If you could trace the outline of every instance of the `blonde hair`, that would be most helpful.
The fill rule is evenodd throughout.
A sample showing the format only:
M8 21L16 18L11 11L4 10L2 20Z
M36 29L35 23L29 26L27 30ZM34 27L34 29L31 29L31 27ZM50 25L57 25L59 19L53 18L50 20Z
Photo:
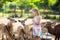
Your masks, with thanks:
M34 8L33 7L32 12L37 12L37 15L40 15L39 11L37 11L39 10Z

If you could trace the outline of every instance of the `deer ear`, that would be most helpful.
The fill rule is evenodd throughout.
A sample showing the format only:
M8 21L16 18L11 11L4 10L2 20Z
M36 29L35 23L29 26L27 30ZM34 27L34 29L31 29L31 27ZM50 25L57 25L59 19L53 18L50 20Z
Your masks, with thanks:
M21 20L17 20L20 22L21 22Z
M56 24L56 22L52 22L55 24Z
M11 18L6 18L9 19Z
M22 21L25 21L29 18L27 18Z
M56 22L53 22L52 25L55 26L56 24Z
M12 18L8 18L9 20L13 22L18 22L16 20Z
M51 22L47 21L49 22L45 22L47 23L43 26L46 27L48 26L51 25Z

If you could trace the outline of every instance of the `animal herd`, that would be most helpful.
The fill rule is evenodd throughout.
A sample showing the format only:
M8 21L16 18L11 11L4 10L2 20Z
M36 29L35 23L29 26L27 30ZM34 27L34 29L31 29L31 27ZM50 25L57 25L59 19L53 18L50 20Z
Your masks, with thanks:
M0 23L0 32L1 36L0 34L1 38L0 40L38 40L38 38L34 36L33 35L32 31L33 29L34 28L30 26L33 24L29 25L26 25L25 23L27 20L27 18L23 20L17 19L16 20L13 18L6 18L2 20L0 19L1 20ZM46 22L44 26L46 29L47 27L48 32L53 35L55 36L55 40L59 40L60 36L60 24L55 25L57 24L54 22ZM3 23L3 21L4 21L4 22ZM28 21L28 23L29 23L29 22Z
M0 24L0 31L3 31L1 32L2 36L2 39L0 40L30 40L31 37L32 39L31 35L32 31L32 27L28 27L31 25L25 25L25 21L28 19L21 20L17 19L19 20L16 19L16 20L13 18L3 18L5 19L1 19Z

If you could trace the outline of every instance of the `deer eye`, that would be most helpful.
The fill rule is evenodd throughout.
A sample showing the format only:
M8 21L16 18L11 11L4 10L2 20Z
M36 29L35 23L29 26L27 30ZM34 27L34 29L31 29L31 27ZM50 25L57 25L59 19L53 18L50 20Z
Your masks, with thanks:
M17 22L16 20L15 22Z
M13 21L11 22L16 23L18 21Z
M17 21L22 22L20 20Z

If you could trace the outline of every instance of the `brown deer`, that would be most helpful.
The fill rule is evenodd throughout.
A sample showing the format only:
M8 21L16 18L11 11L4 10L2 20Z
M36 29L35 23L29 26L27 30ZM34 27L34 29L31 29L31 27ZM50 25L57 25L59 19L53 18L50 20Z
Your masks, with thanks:
M19 20L17 21L21 22L24 27L23 32L24 30L24 40L31 40L32 36L32 29L31 25L25 25L25 21L28 19L25 19L21 21Z
M9 19L5 18L3 20L3 17L0 21L1 21L0 26L1 29L0 30L2 34L2 40L8 40L8 36L10 39L10 40L14 40L13 39L12 35L9 30L9 26L7 25L9 21L7 20Z
M55 40L59 40L60 36L60 24L58 24L56 25L55 23L47 22L46 26L45 26L48 30L49 33L53 35L55 35Z
M8 40L8 36L10 40L13 40L13 36L12 35L9 31L7 25L1 24L0 25L1 30L0 28L0 30L2 34L2 40ZM5 39L4 37L5 34Z
M21 40L19 39L23 40L23 37L20 36L23 36L24 31L23 30L24 26L23 28L21 22L19 22L19 21L12 18L7 18L11 21L8 23L10 33L13 35L16 40ZM18 36L18 34L19 34L19 35ZM17 36L16 37L16 35L17 35Z
M9 31L12 35L15 40L16 40L15 34L17 33L17 28L21 25L17 25L19 24L18 21L12 18L8 18L10 21L7 26L8 26Z

